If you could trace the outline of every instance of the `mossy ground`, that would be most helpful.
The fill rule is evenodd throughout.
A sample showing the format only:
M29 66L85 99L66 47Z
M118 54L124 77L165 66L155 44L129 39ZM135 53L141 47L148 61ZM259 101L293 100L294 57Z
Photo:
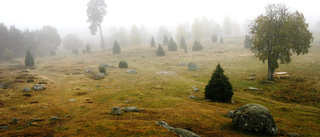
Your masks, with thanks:
M267 107L273 116L281 134L288 132L298 133L302 136L320 136L320 107L319 103L320 99L320 49L319 45L314 45L310 50L309 54L302 56L293 56L291 64L281 66L275 71L285 71L289 73L290 78L277 79L272 84L263 84L267 76L267 65L258 60L249 50L243 49L243 38L224 38L225 44L212 44L208 40L200 43L204 46L204 51L191 52L192 42L188 43L188 54L181 49L175 52L170 52L165 45L166 56L160 57L155 55L156 48L146 47L123 47L121 54L113 55L112 50L100 51L94 51L90 54L66 55L59 54L54 57L35 58L36 69L25 69L17 68L16 64L3 62L0 66L0 82L9 83L9 89L0 89L0 122L9 126L9 130L0 130L0 136L111 136L115 137L132 136L143 136L166 137L175 135L163 128L156 125L155 121L166 121L170 126L187 129L203 137L220 136L263 136L259 134L255 134L239 130L233 128L231 123L232 119L224 117L229 110L233 110L247 103L257 103ZM219 61L233 86L235 104L214 102L207 102L204 98L204 89ZM102 79L93 79L83 71L89 67L94 68L94 72L99 73L98 67L101 62L112 66L107 68L106 76ZM111 108L116 106L123 107L135 106L146 110L137 113L125 113L119 116L110 115ZM23 87L31 87L38 82L46 82L44 91L30 91L31 97L24 96ZM186 66L177 66L181 62L196 62L200 67L201 71L188 71ZM127 61L130 69L134 69L139 73L133 74L127 74L125 69L116 68L121 60ZM263 91L243 91L249 87L261 88ZM27 125L33 119L43 119L32 126ZM9 124L12 117L21 120L16 124ZM62 117L62 120L48 120L52 116ZM189 99L188 95L196 95L199 99ZM253 73L257 79L247 80ZM200 92L193 92L193 87L199 88ZM27 83L27 79L33 79L34 82ZM72 98L77 102L67 102ZM16 61L23 62L23 58Z

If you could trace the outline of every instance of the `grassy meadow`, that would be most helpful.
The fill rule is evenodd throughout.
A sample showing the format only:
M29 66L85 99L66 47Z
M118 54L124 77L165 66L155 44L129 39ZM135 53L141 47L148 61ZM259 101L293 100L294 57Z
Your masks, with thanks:
M222 136L264 136L260 134L251 133L233 128L231 123L233 119L225 117L228 112L248 103L261 104L269 109L279 129L279 136L289 133L297 133L301 136L320 136L320 44L313 44L309 54L301 56L293 56L290 64L280 66L276 71L286 71L291 76L287 78L275 79L275 83L265 83L267 76L267 64L264 64L248 50L243 48L243 37L224 38L224 44L213 44L207 40L201 41L205 51L197 52L192 52L192 42L188 42L188 54L181 49L175 52L168 51L166 46L162 47L166 50L166 56L160 57L155 55L156 47L143 46L133 47L123 47L120 55L113 55L111 49L103 51L95 51L89 54L74 55L70 54L62 54L52 57L35 58L36 69L24 68L18 65L24 63L24 58L16 59L15 63L1 62L0 67L0 82L8 83L9 89L0 89L0 124L6 124L10 129L0 129L0 136L108 136L116 137L133 136L138 137L142 136L161 137L176 136L175 134L155 124L156 121L164 121L173 127L187 129L203 137ZM227 103L212 102L204 100L204 89L218 63L220 63L233 86L235 104ZM106 68L108 74L102 79L96 79L83 71L90 66L95 73L99 72L98 67L102 62L111 66ZM119 116L110 115L111 107L125 107L134 106L145 110L140 112L126 112ZM21 91L25 87L31 87L40 82L45 83L46 90L40 91L32 90L28 93ZM201 71L188 71L186 66L178 66L182 62L194 62L200 66ZM118 62L123 60L128 62L129 68L125 69L118 68ZM262 91L247 91L248 86L262 89ZM128 69L137 70L137 74L126 74ZM9 122L13 118L18 118L19 122L15 124ZM61 117L61 120L50 120L51 116ZM189 95L196 95L199 99L190 99ZM252 76L256 76L256 80L247 80ZM199 92L194 92L193 87L199 88ZM77 102L68 102L72 98ZM26 82L32 78L33 82ZM39 119L29 125L35 119Z

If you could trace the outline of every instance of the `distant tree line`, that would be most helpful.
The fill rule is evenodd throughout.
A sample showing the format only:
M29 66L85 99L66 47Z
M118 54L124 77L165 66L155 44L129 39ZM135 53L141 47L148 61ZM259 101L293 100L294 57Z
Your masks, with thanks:
M25 30L20 30L13 25L13 26L8 27L6 26L2 23L0 23L0 59L3 60L7 60L5 54L8 54L4 52L12 52L13 54L13 58L16 57L24 57L26 54L27 49L29 48L30 52L37 56L50 55L51 51L57 49L61 42L61 39L58 33L57 34L57 29L51 26L44 26L39 30L37 30L31 31L27 29Z

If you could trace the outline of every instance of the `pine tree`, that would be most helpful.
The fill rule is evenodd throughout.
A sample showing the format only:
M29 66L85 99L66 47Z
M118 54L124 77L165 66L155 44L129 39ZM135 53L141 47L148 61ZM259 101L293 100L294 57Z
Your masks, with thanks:
M187 46L185 46L184 51L184 53L187 53Z
M88 43L86 46L86 53L90 53L91 51L91 47Z
M223 43L223 37L221 35L220 42L221 43Z
M202 45L201 44L201 43L196 40L194 43L192 50L195 51L202 51L203 49Z
M155 47L155 41L153 36L152 35L151 43L151 47Z
M26 52L25 62L25 66L34 66L34 59L29 49L29 47Z
M181 37L180 42L180 49L185 49L185 48L187 45L185 40L184 37Z
M232 98L233 94L232 88L233 90L233 88L227 76L223 74L224 70L221 68L220 63L219 63L213 73L211 78L205 88L205 98L209 99L213 101L217 101L224 102L228 101Z
M215 34L213 34L211 38L212 43L216 43L217 42L218 36Z
M168 47L168 50L171 51L177 51L177 46L176 41L175 43L171 37L170 39Z
M118 44L116 40L114 41L113 50L113 54L120 54L121 53L121 49L119 44Z
M166 34L165 33L163 40L163 45L170 43L169 42L169 40Z
M159 56L165 56L165 52L161 46L161 44L159 44L158 49L156 52L156 55Z
M252 45L252 42L250 40L250 36L246 35L245 37L244 46L246 49L250 49Z

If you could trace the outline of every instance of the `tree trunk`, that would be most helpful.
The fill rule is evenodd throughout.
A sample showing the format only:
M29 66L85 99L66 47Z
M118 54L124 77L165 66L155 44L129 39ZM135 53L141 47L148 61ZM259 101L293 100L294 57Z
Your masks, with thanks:
M268 76L267 80L271 81L275 81L274 80L273 74L275 69L274 68L271 64L272 64L270 57L268 60Z
M104 44L102 32L101 25L99 22L99 27L101 39L101 43L102 45L101 44L103 51L105 49Z

